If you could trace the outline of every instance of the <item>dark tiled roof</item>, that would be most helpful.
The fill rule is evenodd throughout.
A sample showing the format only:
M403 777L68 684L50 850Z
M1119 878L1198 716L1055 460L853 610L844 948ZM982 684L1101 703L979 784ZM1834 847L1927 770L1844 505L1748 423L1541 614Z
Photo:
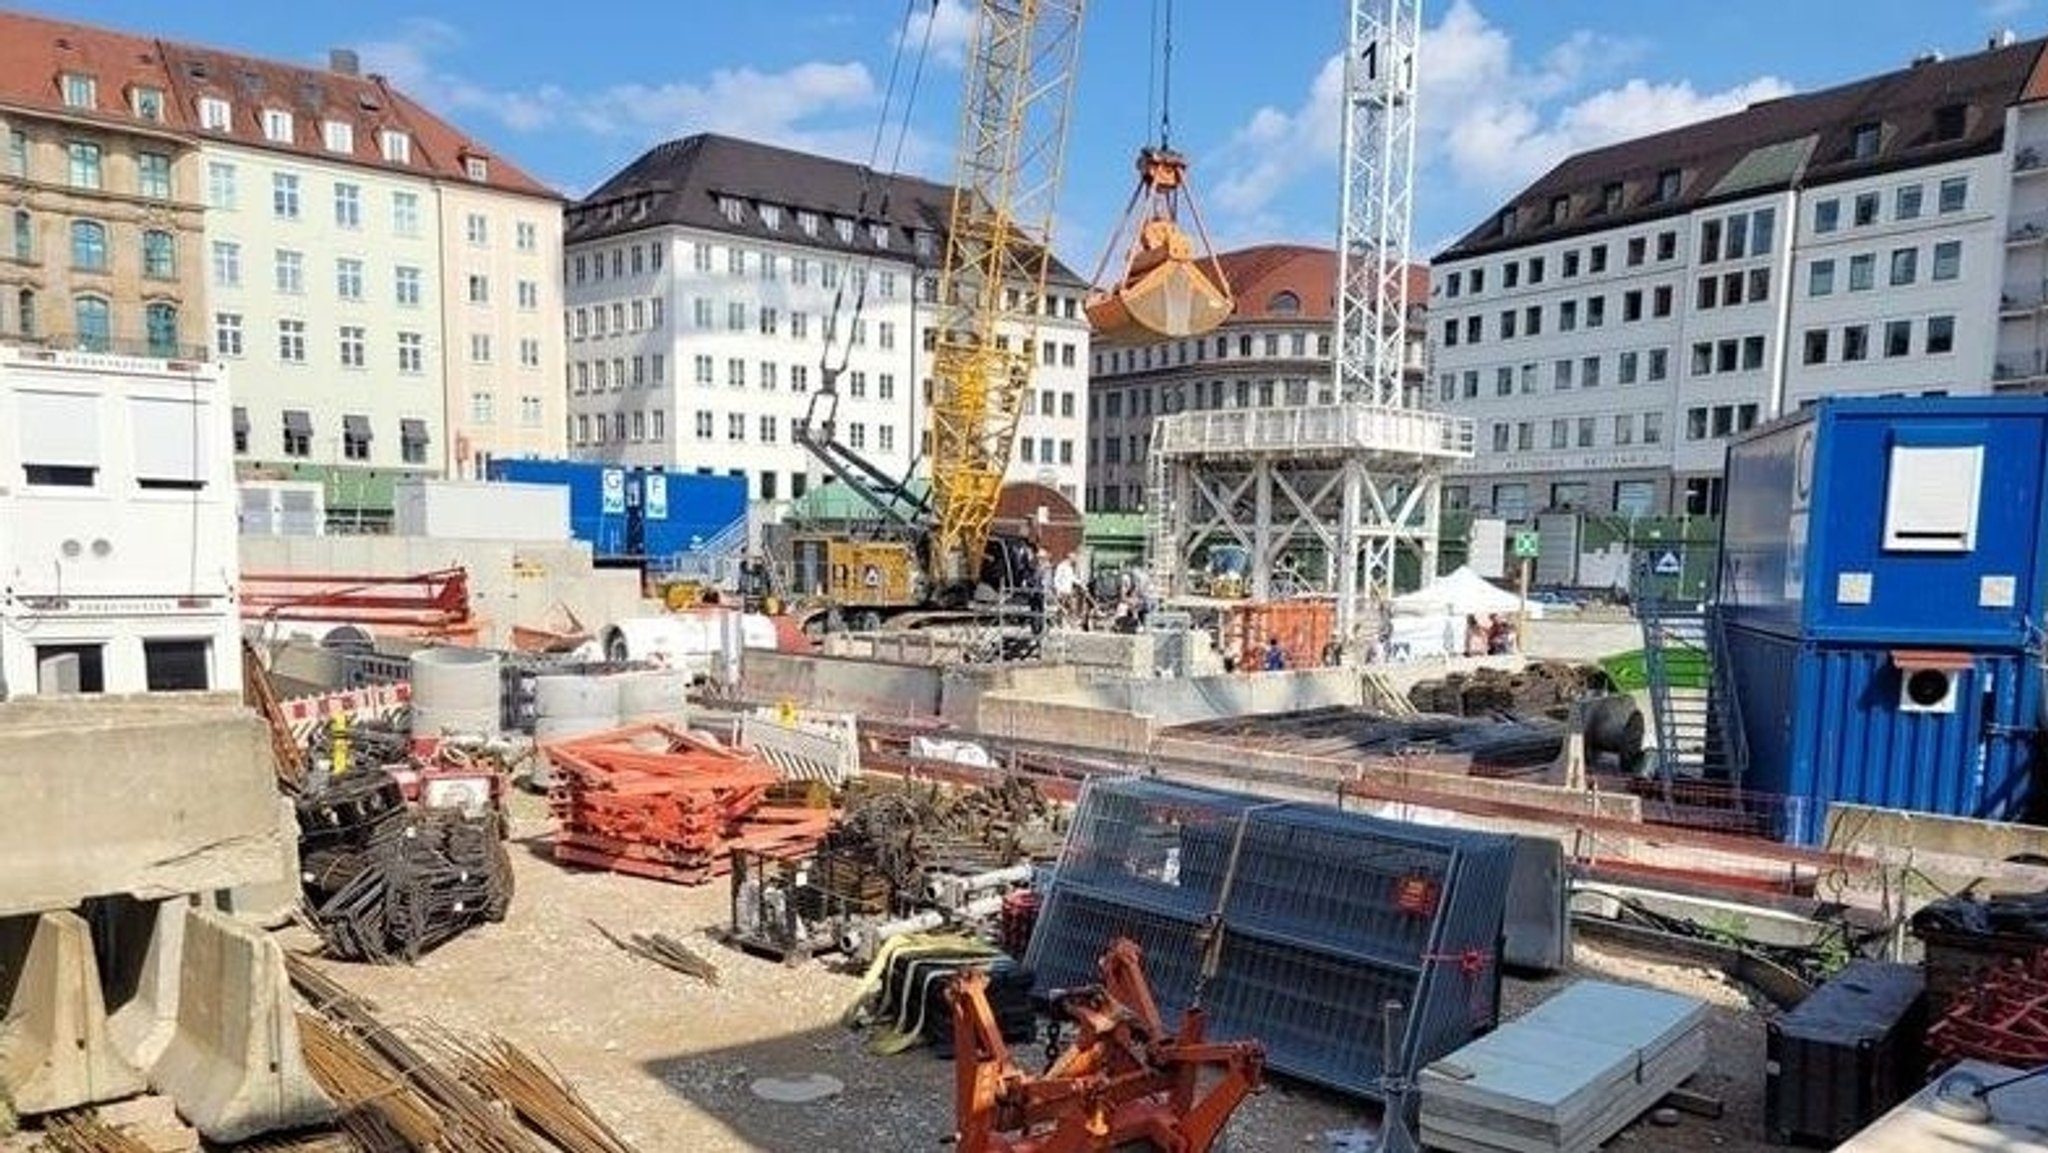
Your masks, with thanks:
M670 225L865 255L886 253L927 266L939 263L951 208L952 188L914 176L876 172L862 165L718 134L699 134L655 145L566 211L564 243L573 245ZM868 232L870 223L889 225L888 247L878 249ZM820 217L816 235L803 233L795 216L801 210ZM1072 286L1083 282L1055 259L1051 276ZM914 237L922 232L932 236L931 257L917 257ZM737 222L721 211L721 197L742 202ZM834 225L839 218L855 222L851 240L842 240ZM772 229L763 207L780 214Z
M2002 147L2005 109L2045 82L2039 77L2045 40L2031 40L1945 60L1926 60L1900 70L1819 91L1760 102L1736 113L1571 156L1436 258L1457 259L1683 213L1705 204L1777 189L1814 186L1998 151ZM1858 155L1859 128L1877 126L1876 147ZM1680 184L1674 196L1658 198L1661 176L1676 171Z

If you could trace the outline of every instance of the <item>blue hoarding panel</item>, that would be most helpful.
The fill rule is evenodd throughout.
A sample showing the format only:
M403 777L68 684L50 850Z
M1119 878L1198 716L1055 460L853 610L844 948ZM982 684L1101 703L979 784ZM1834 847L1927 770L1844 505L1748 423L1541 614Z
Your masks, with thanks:
M1828 804L1838 801L1989 820L2016 820L2028 815L2037 756L2032 738L2041 705L2041 669L2025 651L1955 653L1941 658L1951 666L1938 672L1952 690L1943 698L1911 703L1905 692L1914 650L1809 643L1760 631L1731 627L1724 636L1736 699L1752 758L1744 785L1754 801L1775 811L1782 839L1816 845L1825 839Z
M2043 486L2048 480L2048 401L2032 398L1831 399L1730 447L1718 595L1723 618L1735 626L1813 640L1963 647L2009 647L2021 644L2031 621L2040 621L2047 568Z
M673 556L710 541L738 523L744 522L747 512L747 481L744 477L679 474L639 473L644 555L656 558Z
M634 547L625 502L624 470L617 466L593 462L559 460L499 459L490 461L486 471L487 479L523 483L558 484L568 488L570 495L570 527L572 538L589 543L597 556L631 555Z

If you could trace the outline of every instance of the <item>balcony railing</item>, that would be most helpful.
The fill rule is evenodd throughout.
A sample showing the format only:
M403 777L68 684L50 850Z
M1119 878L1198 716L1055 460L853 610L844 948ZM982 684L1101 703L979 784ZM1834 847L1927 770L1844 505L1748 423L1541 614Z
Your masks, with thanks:
M142 358L199 361L212 359L209 346L162 342L138 337L103 337L98 335L39 331L26 333L15 329L0 328L0 345L68 352L82 352Z
M1420 410L1361 404L1343 404L1183 413L1158 419L1152 451L1169 455L1229 455L1233 454L1321 456L1358 452L1390 453L1456 459L1473 453L1473 422L1468 418Z

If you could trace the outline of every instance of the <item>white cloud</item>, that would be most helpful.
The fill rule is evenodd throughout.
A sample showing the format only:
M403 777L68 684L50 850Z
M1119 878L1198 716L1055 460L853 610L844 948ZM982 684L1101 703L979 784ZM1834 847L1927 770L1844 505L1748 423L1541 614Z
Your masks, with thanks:
M864 62L809 61L774 71L743 67L717 69L702 78L651 83L624 83L593 90L574 90L551 83L524 90L487 87L469 80L446 62L464 47L460 30L442 21L422 17L405 22L398 36L359 44L364 68L385 74L393 84L428 107L472 126L486 118L522 134L561 131L615 139L652 140L699 132L716 132L867 163L874 148L881 89ZM904 140L903 165L915 171L937 151L931 143L913 132ZM893 129L884 143L884 165L895 153Z
M896 40L913 54L923 44L933 58L945 64L956 67L962 64L973 32L975 15L965 0L937 0L929 9L921 6L911 15Z
M1595 89L1641 56L1644 45L1586 30L1533 53L1518 46L1506 30L1488 20L1473 0L1455 0L1438 23L1425 29L1420 49L1418 179L1433 199L1496 198L1518 189L1571 154L1738 110L1753 101L1787 94L1790 84L1765 76L1719 91L1701 92L1688 81L1632 78ZM1341 131L1343 59L1333 55L1319 70L1304 101L1291 111L1267 106L1255 111L1210 165L1220 175L1213 198L1221 211L1245 219L1266 218L1291 187L1308 178L1332 180ZM1235 220L1226 231L1241 231Z

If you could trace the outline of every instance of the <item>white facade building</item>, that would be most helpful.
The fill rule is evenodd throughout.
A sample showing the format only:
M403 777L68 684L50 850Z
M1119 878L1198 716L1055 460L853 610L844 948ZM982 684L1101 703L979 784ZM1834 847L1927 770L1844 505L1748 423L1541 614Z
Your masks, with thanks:
M0 347L0 605L0 698L37 693L40 669L54 658L75 657L79 690L89 692L221 689L239 692L241 669L235 488L227 372L219 365Z
M1831 90L1762 103L1734 115L1570 158L1434 261L1431 303L1435 395L1443 407L1475 418L1478 453L1445 484L1446 503L1522 520L1544 511L1586 510L1636 516L1720 512L1722 458L1728 438L1827 394L1985 394L1998 380L2039 371L2041 340L2022 318L2037 315L2041 291L2006 272L2016 250L2040 263L2030 239L2008 243L2020 189L2048 225L2048 184L2015 174L2015 125L2032 125L2022 104L2038 70L2043 42L2000 42L1954 61L1923 59L1907 69Z
M567 335L568 437L572 456L675 471L745 475L754 500L796 499L825 479L826 471L796 439L804 420L834 418L836 439L892 476L909 477L927 445L931 325L948 191L913 178L865 175L858 166L708 134L659 145L569 210L564 262L563 327ZM1049 288L1049 313L1038 326L1040 355L1010 471L1011 479L1046 483L1079 503L1085 468L1083 404L1088 338L1080 281L1064 275ZM837 378L836 414L814 407L828 371Z

